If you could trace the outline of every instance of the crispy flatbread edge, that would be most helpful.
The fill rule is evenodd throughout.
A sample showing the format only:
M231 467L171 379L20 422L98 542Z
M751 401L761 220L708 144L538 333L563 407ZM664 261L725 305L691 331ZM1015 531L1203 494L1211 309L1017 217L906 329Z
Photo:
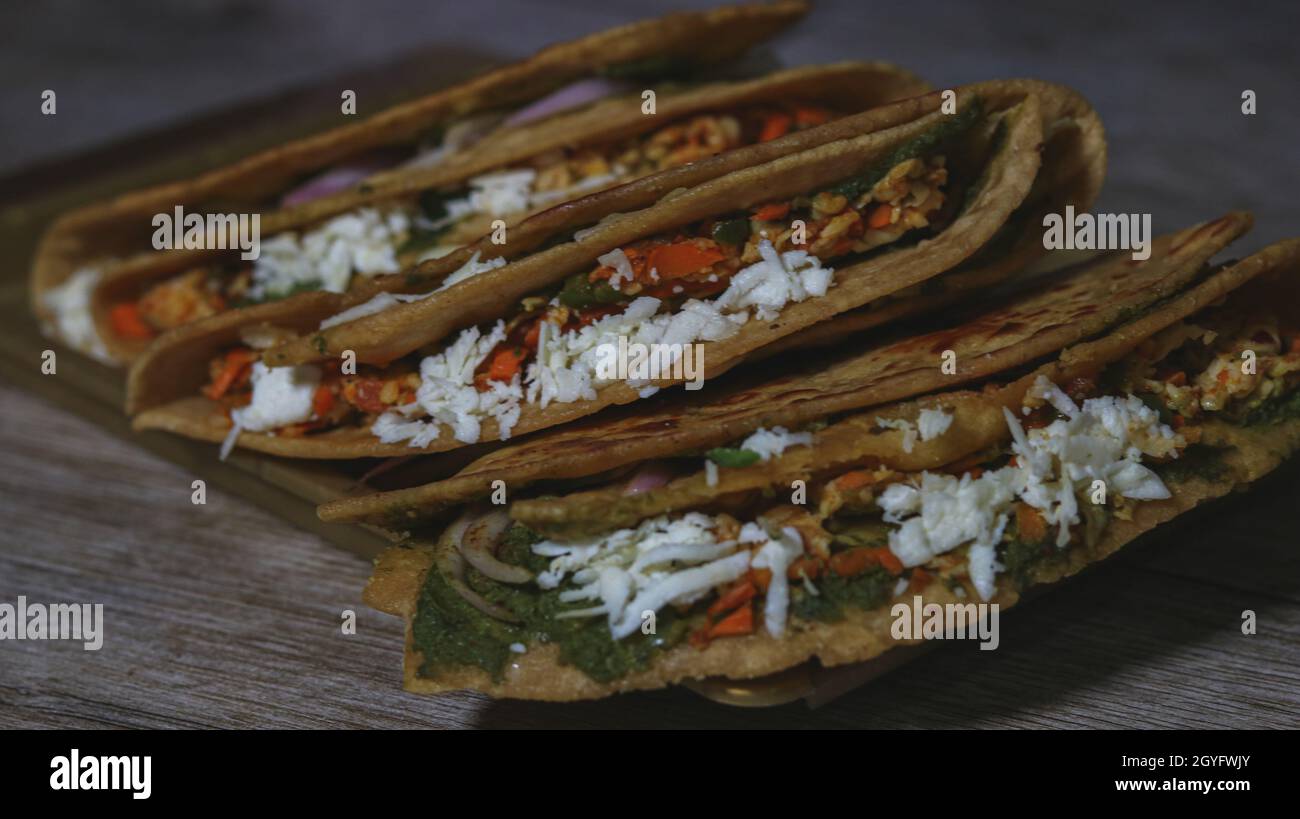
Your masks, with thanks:
M40 296L64 280L95 253L94 233L110 233L120 221L169 210L176 204L231 197L255 199L283 188L296 178L376 148L407 141L438 122L493 107L538 98L596 69L656 57L678 57L700 61L703 54L718 62L729 60L793 25L810 10L808 0L775 0L699 11L683 11L618 26L544 48L533 55L424 97L390 108L364 120L276 146L198 176L130 192L68 212L48 229L37 248L29 281L31 307L38 316L47 318Z

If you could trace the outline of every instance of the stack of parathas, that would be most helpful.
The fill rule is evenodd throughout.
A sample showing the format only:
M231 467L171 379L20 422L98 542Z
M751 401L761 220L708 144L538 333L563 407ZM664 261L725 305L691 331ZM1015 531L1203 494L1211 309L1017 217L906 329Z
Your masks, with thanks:
M1211 260L1251 226L1249 214L1232 213L1155 240L1146 261L1119 252L1040 276L1021 275L1043 252L1043 216L1091 206L1103 182L1106 146L1098 115L1071 89L1033 80L992 81L935 92L910 73L881 63L842 63L744 75L734 63L805 13L798 1L669 16L586 37L415 102L204 175L67 214L45 237L32 279L36 310L67 343L129 366L127 407L137 426L287 457L330 459L421 456L469 463L434 483L338 499L320 508L325 521L374 523L412 535L380 558L366 596L372 606L407 619L405 685L422 693L472 688L507 697L576 700L710 676L756 678L815 659L828 666L871 659L901 642L889 630L893 601L1015 603L1026 588L1069 576L1165 521L1268 473L1300 443L1300 323L1296 279L1300 241L1284 242L1226 266ZM227 250L148 251L149 217L179 205L200 212L222 208L262 213L263 256L249 265ZM601 358L620 344L702 351L703 390L684 390L682 365L644 377L610 375Z

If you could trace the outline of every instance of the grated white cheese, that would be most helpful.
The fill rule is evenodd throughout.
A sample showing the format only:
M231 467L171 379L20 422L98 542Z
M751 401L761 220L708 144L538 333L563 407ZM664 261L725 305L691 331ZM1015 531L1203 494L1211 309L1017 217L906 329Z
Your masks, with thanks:
M916 425L905 419L888 419L877 416L876 425L882 428L898 430L903 433L902 449L906 454L913 452L918 436L918 431Z
M509 384L490 382L490 389L480 393L473 381L475 369L506 336L505 323L499 320L490 333L483 335L476 326L460 334L454 342L440 353L424 358L421 363L421 383L414 402L381 415L371 429L385 444L409 440L411 446L423 447L439 437L442 423L449 426L456 440L469 444L479 440L483 421L490 418L498 423L502 440L507 440L518 418L523 392L518 374Z
M54 314L52 320L44 323L42 329L45 334L60 340L77 350L105 363L115 363L98 333L91 312L91 296L102 275L102 269L91 267L84 267L77 270L58 286L41 295L41 305Z
M508 385L494 384L488 402L473 400L460 389L468 383L452 382L439 374L443 364L425 367L435 356L422 363L421 400L400 412L407 420L416 416L420 408L438 407L439 414L425 413L458 429L456 438L469 444L479 439L460 436L478 433L484 417L518 418L522 401L545 408L553 402L570 403L580 400L595 400L597 389L612 382L596 375L602 345L617 345L621 336L630 344L665 345L680 352L694 342L722 340L731 336L753 316L773 318L789 303L826 294L833 272L803 250L778 254L766 240L760 247L765 259L735 274L727 290L713 301L690 299L675 313L658 314L661 300L645 296L634 299L622 313L605 317L586 326L562 333L546 321L541 325L536 359L528 365L523 378ZM408 439L413 447L423 447L439 433L393 418L371 428L385 443ZM494 345L480 344L480 329L468 328L448 349L463 348L464 360L457 359L471 373L489 355ZM503 428L503 440L508 436L511 423ZM451 390L453 394L439 396L441 390Z
M243 430L239 423L235 421L223 441L219 451L219 461L226 461Z
M832 282L833 270L822 266L819 259L803 250L793 250L778 254L770 241L765 239L757 246L763 260L743 269L733 276L727 288L714 302L715 308L723 312L736 312L753 309L755 318L761 321L772 321L787 304L825 295Z
M995 558L1013 501L1020 500L1041 511L1048 522L1058 526L1057 546L1068 544L1070 527L1080 522L1076 493L1094 480L1104 480L1109 492L1140 500L1168 498L1169 492L1156 474L1140 463L1143 456L1173 456L1186 441L1160 422L1157 414L1134 396L1089 398L1080 408L1047 379L1039 377L1028 398L1043 397L1067 417L1026 433L1012 411L1003 410L1012 438L1016 464L983 473L979 478L922 472L918 485L899 483L887 487L877 500L887 522L899 525L889 535L889 547L905 566L916 566L963 544L970 544L968 558L970 579L983 599L989 599L995 591L996 573L1003 568Z
M367 316L376 314L402 303L397 294L381 292L365 302L342 311L321 321L318 329L322 330L356 320Z
M764 599L764 626L771 636L779 638L784 634L789 603L789 584L787 573L789 566L803 554L802 539L796 530L790 527L783 527L780 538L767 541L758 551L751 562L752 567L770 569L771 577Z
M231 418L235 425L244 430L256 432L269 430L309 420L312 415L313 398L321 377L321 369L313 365L269 368L259 360L253 365L251 373L252 399L249 405L231 411Z
M613 185L627 170L619 165L614 165L613 173L590 176L564 188L548 191L536 191L537 171L528 168L499 171L472 178L468 181L469 191L465 197L448 201L446 205L447 216L433 223L432 227L441 227L480 214L497 217L519 214L578 196L583 193Z
M537 175L533 169L520 169L484 174L469 180L470 191L467 197L447 202L448 219L457 221L473 214L486 214L492 216L501 216L522 212L528 210L533 184Z
M706 458L705 465L706 485L710 487L714 487L718 485L719 475L717 464L711 460Z
M925 408L920 411L917 422L917 426L921 441L930 441L943 435L951 426L953 417L942 409L936 408Z
M295 333L291 330L264 323L260 324L241 326L238 331L240 341L247 346L256 350L265 350L294 337Z
M771 429L760 428L744 440L740 445L740 449L756 453L762 462L768 462L774 457L780 457L786 449L795 446L811 446L813 437L811 432L791 433L785 427L777 426Z
M507 263L505 257L497 257L484 262L479 262L481 251L475 251L469 260L459 268L445 278L435 292L439 292L447 289L453 285L492 270L505 266ZM432 294L426 294L415 297L398 297L408 301L412 301L424 298Z
M877 416L876 423L881 428L898 430L903 433L902 449L906 454L913 452L917 440L926 441L932 440L944 434L951 425L953 417L941 409L931 408L924 408L920 412L916 423L903 419L888 419Z
M372 276L399 272L396 249L410 231L410 217L403 209L393 209L383 212L374 208L361 208L356 211L337 216L320 226L302 234L292 231L281 233L261 243L261 255L253 264L250 296L257 300L283 296L300 286L332 292L345 292L354 275Z
M623 282L631 282L635 277L635 273L625 252L621 247L597 257L597 260L600 264L614 268L615 272L608 281L609 285L616 290L620 290Z
M551 559L548 569L537 576L537 584L545 589L557 588L568 579L574 585L560 593L565 602L589 600L599 604L565 612L562 617L606 616L614 639L630 636L641 628L647 612L656 612L668 605L694 603L711 591L744 575L752 566L771 568L773 577L765 604L765 626L775 637L784 632L789 599L785 568L802 553L802 542L795 530L787 528L774 540L759 523L745 523L738 541L718 541L712 533L718 521L706 514L693 512L674 518L665 515L642 522L639 526L591 539L574 542L543 541L532 546L534 553Z

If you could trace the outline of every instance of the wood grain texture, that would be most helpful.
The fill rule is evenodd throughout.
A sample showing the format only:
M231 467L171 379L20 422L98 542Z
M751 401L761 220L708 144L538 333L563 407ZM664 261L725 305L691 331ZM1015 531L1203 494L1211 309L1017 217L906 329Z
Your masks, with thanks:
M492 701L470 694L421 699L399 691L400 623L359 603L369 564L235 497L211 490L205 507L192 506L188 472L0 380L0 602L103 602L106 644L98 653L60 642L0 642L0 727L631 727L1300 727L1300 509L1295 488L1300 468L1289 468L1248 494L1223 501L1003 618L999 651L949 644L819 710L793 705L759 712L724 708L681 689L564 706ZM1288 104L1300 57L1283 33L1298 25L1295 3L1245 14L1221 3L1080 4L1043 9L1024 3L937 2L869 16L850 0L824 0L811 18L775 48L791 64L859 56L896 60L942 85L1024 74L1075 85L1098 106L1111 138L1111 171L1100 209L1151 212L1161 232L1237 207L1256 209L1260 224L1240 253L1295 233L1293 192L1300 184L1293 148L1300 108ZM250 5L211 0L157 19L150 8L26 9L14 46L0 54L0 108L14 113L4 129L5 163L90 144L196 112L196 97L221 104L367 66L391 54L452 40L509 55L647 13L643 3L560 0L538 19L523 0L420 4L378 0L317 19L307 31L282 0ZM49 190L52 169L82 196L95 170L119 167L127 157L115 154L10 178L0 189L6 199ZM31 88L59 88L60 116L36 118ZM1259 92L1260 115L1247 119L1237 111L1243 87ZM1249 607L1260 616L1257 636L1240 634L1240 613ZM357 612L358 634L345 638L338 627L343 609ZM160 175L166 140L144 152ZM463 67L462 56L406 65ZM4 280L24 274L10 257ZM338 100L327 82L315 99ZM713 0L683 0L672 7L711 5Z

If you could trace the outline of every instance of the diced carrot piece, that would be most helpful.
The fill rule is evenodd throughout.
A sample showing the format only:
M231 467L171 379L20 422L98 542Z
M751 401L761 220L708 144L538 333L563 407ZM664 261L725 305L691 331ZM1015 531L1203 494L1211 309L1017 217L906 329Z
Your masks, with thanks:
M893 576L901 575L904 571L904 567L899 558L895 555L886 547L880 547L876 549L876 557L880 565Z
M872 473L866 470L855 470L842 475L835 480L835 484L839 489L849 491L860 488L873 482L874 478Z
M708 634L710 638L729 636L738 636L753 633L754 628L753 605L747 604L737 609L726 617L713 625Z
M876 206L869 215L867 223L870 228L879 230L889 226L891 224L893 207L885 202Z
M785 135L790 130L793 120L791 116L782 112L777 112L767 116L763 123L759 137L759 142L771 141Z
M909 591L914 592L922 591L934 578L921 567L915 567L912 571L908 587Z
M110 312L110 322L115 335L123 338L147 340L153 338L157 332L142 318L138 304L131 302L124 302L114 306Z
M748 579L741 579L711 605L708 610L708 614L712 617L716 617L735 608L740 605L749 601L757 594L757 589L754 583Z
M536 350L539 342L541 326L543 319L539 319L533 323L525 335L524 342L525 346L531 350Z
M775 221L783 219L789 214L791 207L790 203L770 203L762 206L754 212L754 218L759 221Z
M610 304L606 305L598 305L583 309L576 313L576 319L578 327L585 327L605 317L620 312L625 309L624 305L618 304Z
M494 354L488 372L489 381L510 382L519 370L527 355L519 348L507 347Z
M800 106L795 109L795 122L801 126L813 126L822 124L826 122L832 117L828 110L822 108L809 106Z
M698 272L724 259L725 255L716 247L702 246L690 240L656 247L649 255L649 264L661 277L675 278Z
M871 566L877 565L878 561L872 548L856 548L834 554L829 559L830 569L840 576L849 576L861 573Z
M1027 543L1038 543L1046 539L1048 532L1046 520L1039 510L1025 503L1018 503L1016 509L1016 517L1019 536Z
M766 593L771 581L771 573L770 569L762 568L757 569L751 569L749 573L750 578L760 591Z
M329 413L333 407L335 402L335 397L333 392L326 384L321 384L317 388L313 396L313 415L318 418L322 417Z
M892 575L899 575L905 569L898 558L886 547L869 548L861 547L837 553L830 557L830 568L839 576L849 576L858 574L873 566L879 565L884 568Z
M204 394L214 401L219 399L226 394L247 369L250 368L256 357L255 353L251 349L245 348L234 348L227 353L221 371L214 379L211 385L204 389Z

